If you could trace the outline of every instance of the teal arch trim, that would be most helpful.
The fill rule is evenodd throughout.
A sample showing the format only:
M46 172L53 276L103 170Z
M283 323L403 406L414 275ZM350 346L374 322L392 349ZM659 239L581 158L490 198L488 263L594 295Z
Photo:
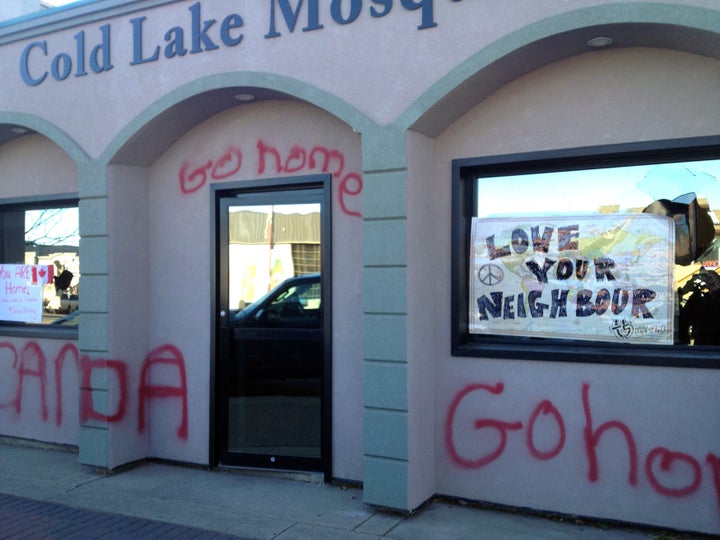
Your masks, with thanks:
M701 8L684 5L649 2L622 2L613 4L583 8L543 19L513 32L490 44L453 69L424 93L399 116L394 125L401 129L413 129L431 137L437 136L455 120L504 85L547 64L579 54L592 52L586 44L590 37L610 34L615 40L614 47L656 47L684 51L720 59L720 10Z
M184 106L194 100L202 101L203 94L225 89L234 93L242 93L244 89L259 89L271 91L284 97L303 101L316 106L335 116L359 133L367 132L376 124L357 109L335 96L309 84L284 76L261 72L229 72L204 77L183 85L159 99L133 119L114 139L103 152L99 159L100 163L107 164L115 162L119 154L132 154L128 150L134 137L144 131L161 133L165 130L162 117L177 108L179 113L186 108L190 114L192 108ZM176 139L200 122L217 113L222 111L224 107L220 107L208 114L194 118L188 118L186 125L175 126ZM122 163L148 166L151 161L135 162L132 156L124 156ZM154 158L160 156L159 151L165 151L175 140L167 140L164 147L155 153ZM241 104L236 102L227 104L227 109ZM179 114L171 114L176 123Z
M0 111L0 124L5 124L23 127L43 135L63 149L77 164L86 163L90 161L89 157L79 145L63 131L54 125L39 117L24 113Z

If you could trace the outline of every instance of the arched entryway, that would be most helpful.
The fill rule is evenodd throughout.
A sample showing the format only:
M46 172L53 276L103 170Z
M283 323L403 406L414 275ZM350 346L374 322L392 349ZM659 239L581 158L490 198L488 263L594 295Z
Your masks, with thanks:
M323 321L355 328L361 324L361 308L357 302L332 302L331 293L338 290L351 297L360 297L360 266L362 169L359 130L368 123L359 113L321 92L289 80L273 77L269 85L262 75L232 74L200 80L169 95L130 126L105 154L107 163L108 245L113 273L108 305L108 354L142 358L141 350L169 344L181 356L187 384L181 384L178 370L153 368L152 381L188 395L187 430L181 435L180 396L171 396L150 407L144 447L137 453L208 464L237 464L312 470L346 478L361 478L361 439L351 431L353 423L361 421L362 402L360 334L334 335L327 327L324 345L326 364L322 404L314 408L321 412L313 432L322 434L322 456L314 456L310 466L297 459L289 465L275 452L268 452L266 462L232 458L254 452L236 452L229 446L235 427L228 424L231 415L226 373L227 361L219 344L225 331L223 313L237 315L239 298L228 294L234 285L226 265L228 244L239 245L236 240L228 240L229 209L256 203L224 204L234 197L272 197L285 193L291 197L315 191L329 220L323 230L322 251L329 265L323 272ZM306 274L292 257L283 262L283 280ZM259 298L241 298L251 303Z

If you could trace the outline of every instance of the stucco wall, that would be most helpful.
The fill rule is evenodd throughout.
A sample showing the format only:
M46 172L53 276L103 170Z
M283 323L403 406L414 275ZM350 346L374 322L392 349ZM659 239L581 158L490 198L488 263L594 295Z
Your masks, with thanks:
M73 161L61 148L45 137L36 134L25 136L0 146L0 172L2 176L2 197L9 199L13 198L78 193L77 168ZM42 155L42 159L37 158Z
M713 467L706 455L719 452L720 438L712 413L720 404L720 373L713 370L597 365L449 357L450 161L456 158L635 141L677 138L717 133L720 128L720 62L703 57L657 49L630 49L581 55L548 66L511 83L480 104L446 130L436 141L434 190L439 208L445 209L435 239L446 287L436 295L437 319L442 329L435 337L437 389L436 408L437 491L445 494L512 505L680 528L718 532L718 496ZM511 423L504 448L497 428L474 429L478 418ZM664 468L662 458L673 455L673 467ZM599 427L606 422L619 422L600 434ZM485 464L481 460L497 450L499 455Z

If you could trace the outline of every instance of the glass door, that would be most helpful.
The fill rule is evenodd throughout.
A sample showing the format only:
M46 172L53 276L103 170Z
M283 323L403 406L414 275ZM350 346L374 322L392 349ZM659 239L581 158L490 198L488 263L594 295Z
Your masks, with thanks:
M240 193L219 199L218 241L219 257L219 311L216 386L221 412L216 419L216 428L221 434L220 461L224 464L286 469L322 471L327 460L329 422L324 421L328 408L325 398L329 386L326 324L329 298L324 273L323 190L303 190Z

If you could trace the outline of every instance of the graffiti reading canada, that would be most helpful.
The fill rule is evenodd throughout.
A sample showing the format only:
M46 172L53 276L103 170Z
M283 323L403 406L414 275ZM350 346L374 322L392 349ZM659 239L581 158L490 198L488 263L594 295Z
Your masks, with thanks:
M642 214L622 215L485 219L475 218L472 224L472 244L470 292L470 332L541 337L672 344L674 307L673 276L674 233L671 221L667 218Z

